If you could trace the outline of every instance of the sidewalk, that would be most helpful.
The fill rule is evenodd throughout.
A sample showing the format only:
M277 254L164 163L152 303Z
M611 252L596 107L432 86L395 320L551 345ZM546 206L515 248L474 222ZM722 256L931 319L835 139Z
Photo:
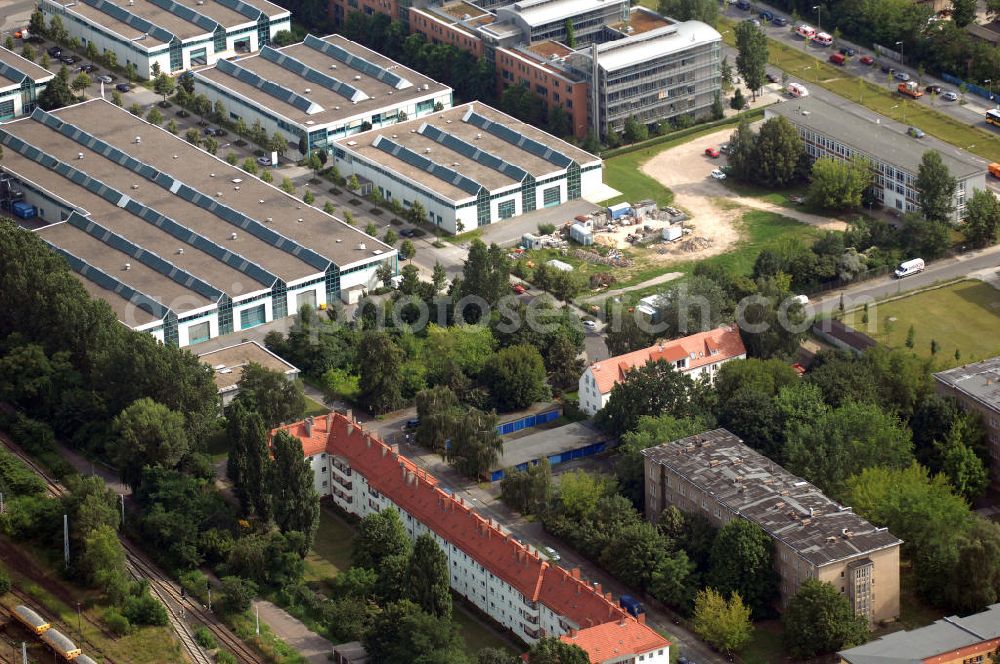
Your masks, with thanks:
M270 602L261 600L254 600L253 607L259 611L260 620L268 625L275 635L299 653L304 658L312 664L324 664L329 661L328 656L332 651L334 644L311 631L300 621Z

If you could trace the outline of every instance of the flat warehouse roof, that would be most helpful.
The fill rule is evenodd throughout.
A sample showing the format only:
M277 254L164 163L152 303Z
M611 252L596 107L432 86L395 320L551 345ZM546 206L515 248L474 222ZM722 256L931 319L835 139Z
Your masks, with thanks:
M165 35L144 28L141 22L147 22L156 28L163 30L183 41L214 32L217 24L226 29L257 21L256 17L250 15L263 13L274 19L290 12L265 0L151 0L134 0L130 3L119 0L79 0L66 8L85 18L90 22L107 28L128 39L134 39L145 33L149 35L137 43L148 46L166 43Z
M605 434L587 422L575 422L557 428L544 430L516 439L504 441L501 458L496 468L511 468L519 465L565 452L587 447L609 439Z
M0 88L20 85L26 76L36 83L51 79L55 74L36 64L5 48L0 47Z
M781 115L793 123L834 139L861 152L872 156L878 160L900 167L915 175L918 171L923 154L927 151L933 149L940 153L952 176L961 179L985 173L986 169L985 163L978 162L968 153L928 135L919 139L911 137L902 130L884 123L876 122L885 118L865 109L852 106L833 108L815 97L805 97L768 107L767 113Z
M303 42L276 49L266 45L259 54L222 62L213 67L195 72L198 78L213 85L233 92L270 113L276 113L294 123L310 128L333 124L348 118L371 114L381 109L403 105L413 100L450 92L451 88L339 35L330 35L321 39L311 35ZM274 83L277 87L266 86L265 82Z
M491 191L517 184L528 174L537 180L562 171L573 161L582 166L601 162L599 158L545 132L479 102L470 103L420 118L338 140L339 147L395 172L454 201L463 200L476 195L476 187L481 186Z
M621 5L623 0L523 0L510 6L502 7L503 11L508 11L518 16L530 26L538 26L557 21L580 16L595 11L602 11L610 5Z
M297 368L268 350L255 341L250 341L203 353L198 356L203 363L212 367L214 372L214 380L220 393L234 390L242 377L243 369L251 363L256 363L269 370L287 374L299 372Z
M37 110L31 117L0 125L0 139L4 147L3 169L77 211L69 220L38 230L41 238L180 313L216 301L223 292L234 297L270 289L277 278L288 284L321 275L332 262L342 269L353 264L376 261L394 251L385 244L217 158L103 100L92 100L50 114Z
M637 65L712 42L721 41L720 33L705 23L691 20L658 28L620 40L606 42L598 46L598 59L600 67L607 71L613 71Z

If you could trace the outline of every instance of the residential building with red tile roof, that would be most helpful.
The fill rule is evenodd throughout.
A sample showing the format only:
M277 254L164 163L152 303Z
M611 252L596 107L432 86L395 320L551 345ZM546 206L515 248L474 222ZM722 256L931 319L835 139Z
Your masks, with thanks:
M579 395L581 411L589 415L594 415L606 405L613 387L631 370L661 359L671 364L678 370L696 379L704 376L711 382L722 364L733 359L745 359L746 351L738 329L734 326L724 326L705 332L664 342L646 348L592 363L584 372L579 381Z
M579 646L587 652L592 664L602 664L608 662L639 662L638 657L643 656L642 663L648 660L657 661L657 652L665 653L669 642L663 637L635 620L610 622L580 631L572 631L559 637L563 642Z
M334 413L280 427L301 440L304 453L313 470L316 491L322 496L329 496L338 507L361 518L388 508L396 508L410 537L431 533L448 558L452 589L529 645L543 636L569 635L588 650L592 662L621 661L620 657L611 655L617 642L652 664L669 664L669 642L645 624L642 616L637 620L615 603L610 593L604 594L599 584L590 584L581 578L579 569L568 570L544 560L534 549L519 542L499 524L481 516L464 501L439 487L436 479L398 451L364 429L348 415ZM617 625L617 630L608 630L607 624Z

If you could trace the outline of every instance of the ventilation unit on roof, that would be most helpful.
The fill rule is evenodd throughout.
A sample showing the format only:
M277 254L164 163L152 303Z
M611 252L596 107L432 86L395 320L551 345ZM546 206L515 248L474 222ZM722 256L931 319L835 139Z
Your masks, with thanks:
M431 153L431 148L428 147L427 149L426 147L424 151L426 155L427 154Z
M213 178L217 175L214 173L210 173L209 176Z
M136 145L137 144L141 143L141 136L136 136L133 141Z
M264 199L259 199L258 202L260 204L264 204Z
M271 217L266 217L265 220L265 222L269 223L273 221L273 218Z
M131 263L127 262L125 263L124 264L123 269L127 271L130 270L131 267Z
M179 255L181 255L184 253L184 249L182 248L178 248L176 253Z
M351 140L347 142L347 145L353 147L357 145L357 142L353 140Z
M425 91L429 90L429 84L424 83L423 88Z
M304 91L305 94L307 94L311 93L311 88L305 88Z
M303 223L304 219L303 218L299 218L297 219L298 223Z
M234 184L238 184L242 182L242 179L238 177L236 177L231 180Z
M360 250L365 250L366 248L366 244L364 243L358 243L357 247L359 251Z
M392 138L395 139L397 138L397 134L392 134Z
M451 124L452 122L452 120L451 119L447 119L446 122L446 124Z
M173 155L172 156L173 159L178 159L178 155L175 154Z
M341 110L340 109L340 106L336 106L333 108L337 111Z
M342 242L342 240L341 238L337 238L335 241L335 243L339 243L338 244Z
M82 160L84 157L84 153L80 152L79 152L77 156L78 161L79 160Z
M237 233L233 232L235 233L231 233L230 238L232 240L236 240L237 238Z
M476 140L478 140L482 138L482 134L481 133L477 133L475 137Z
M240 186L236 185L238 186L234 186L234 190L237 191L241 190L240 189Z
M383 251L379 249L372 250L374 255L380 255L384 252Z
M224 194L220 191L219 191L217 192L216 193L216 197L222 197L223 195Z
M132 190L137 190L139 187L139 185L137 184L132 184L131 187Z
M361 80L361 76L359 75L355 75L354 78L355 81L359 81Z

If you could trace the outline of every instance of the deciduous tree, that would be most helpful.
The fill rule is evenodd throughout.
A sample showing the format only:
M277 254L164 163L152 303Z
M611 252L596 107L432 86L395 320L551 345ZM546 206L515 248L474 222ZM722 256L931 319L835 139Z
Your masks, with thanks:
M527 515L540 513L547 508L552 496L551 468L547 459L543 458L539 463L530 465L524 471L511 468L506 470L500 484L502 497L505 503L521 513Z
M525 408L545 396L546 369L540 353L537 348L527 345L516 345L501 349L486 361L483 371L483 381L490 391L498 410L504 412Z
M860 157L853 157L848 162L830 157L822 157L813 164L807 199L811 206L829 210L857 209L862 205L862 193L871 185L873 172L869 163Z
M143 469L146 465L168 469L175 468L188 452L189 447L182 414L148 398L142 398L128 406L115 419L113 427L117 438L114 445L112 454L119 471L122 481L134 489L138 486Z
M502 452L502 440L496 430L497 426L496 414L484 412L471 407L457 422L450 445L445 449L445 458L460 472L470 478L479 478L497 464Z
M962 229L968 243L975 247L984 247L996 243L1000 226L1000 202L990 190L976 189L966 203L965 218Z
M784 639L789 650L796 658L808 658L831 653L865 643L869 635L867 621L863 616L856 614L848 598L829 583L810 578L804 581L786 609L783 618L785 628Z
M954 193L958 183L944 163L940 153L934 150L928 150L923 154L914 187L918 190L918 204L925 219L932 222L946 223L950 221L954 206Z
M256 411L262 416L266 427L272 428L284 422L289 422L300 418L305 409L305 398L301 386L281 372L268 369L259 364L252 362L244 367L238 384L239 392L235 400L245 404L248 409Z
M724 595L736 593L745 598L746 605L754 616L761 617L770 614L772 601L777 597L778 580L773 561L774 542L758 525L742 518L736 518L727 523L719 532L711 550L708 584Z
M417 662L447 662L451 664L468 664L469 660L464 651L464 644L453 622L440 619L423 611L413 602L403 600L386 605L376 617L371 628L366 634L363 642L367 652L373 661L388 664L407 664Z
M419 606L423 611L440 619L446 619L451 616L452 604L450 589L450 576L448 560L430 533L423 533L416 539L409 560L409 598Z
M357 536L353 542L352 557L353 566L379 571L383 560L391 556L410 556L411 544L398 512L391 508L377 513L370 514L362 519L358 527Z
M590 659L586 651L574 644L565 643L556 637L543 637L534 643L527 654L527 664L589 664Z
M756 177L759 182L767 186L776 187L786 186L796 178L799 164L804 151L804 145L795 127L784 116L776 116L764 122L756 139L757 173Z
M617 435L636 429L641 417L665 414L681 417L692 416L697 405L691 401L698 391L693 380L663 360L657 360L629 370L623 379L613 387L608 403L599 413L596 421L604 429Z
M735 28L737 50L736 67L756 100L756 91L764 85L768 55L767 38L761 29L749 21L741 21Z
M374 413L381 414L398 408L402 401L401 393L403 352L383 330L366 330L357 351L357 362L360 369L360 401Z
M319 521L319 497L314 488L313 481L313 472L309 462L305 459L300 439L280 429L272 438L272 451L274 460L269 473L269 480L275 523L281 531L287 533L292 531L301 533L304 539L303 548L299 553L303 557L311 546Z
M695 600L694 617L694 628L696 633L707 642L727 654L739 650L750 641L753 629L750 619L751 607L745 606L738 591L731 593L728 601L718 592L710 587L699 592Z

